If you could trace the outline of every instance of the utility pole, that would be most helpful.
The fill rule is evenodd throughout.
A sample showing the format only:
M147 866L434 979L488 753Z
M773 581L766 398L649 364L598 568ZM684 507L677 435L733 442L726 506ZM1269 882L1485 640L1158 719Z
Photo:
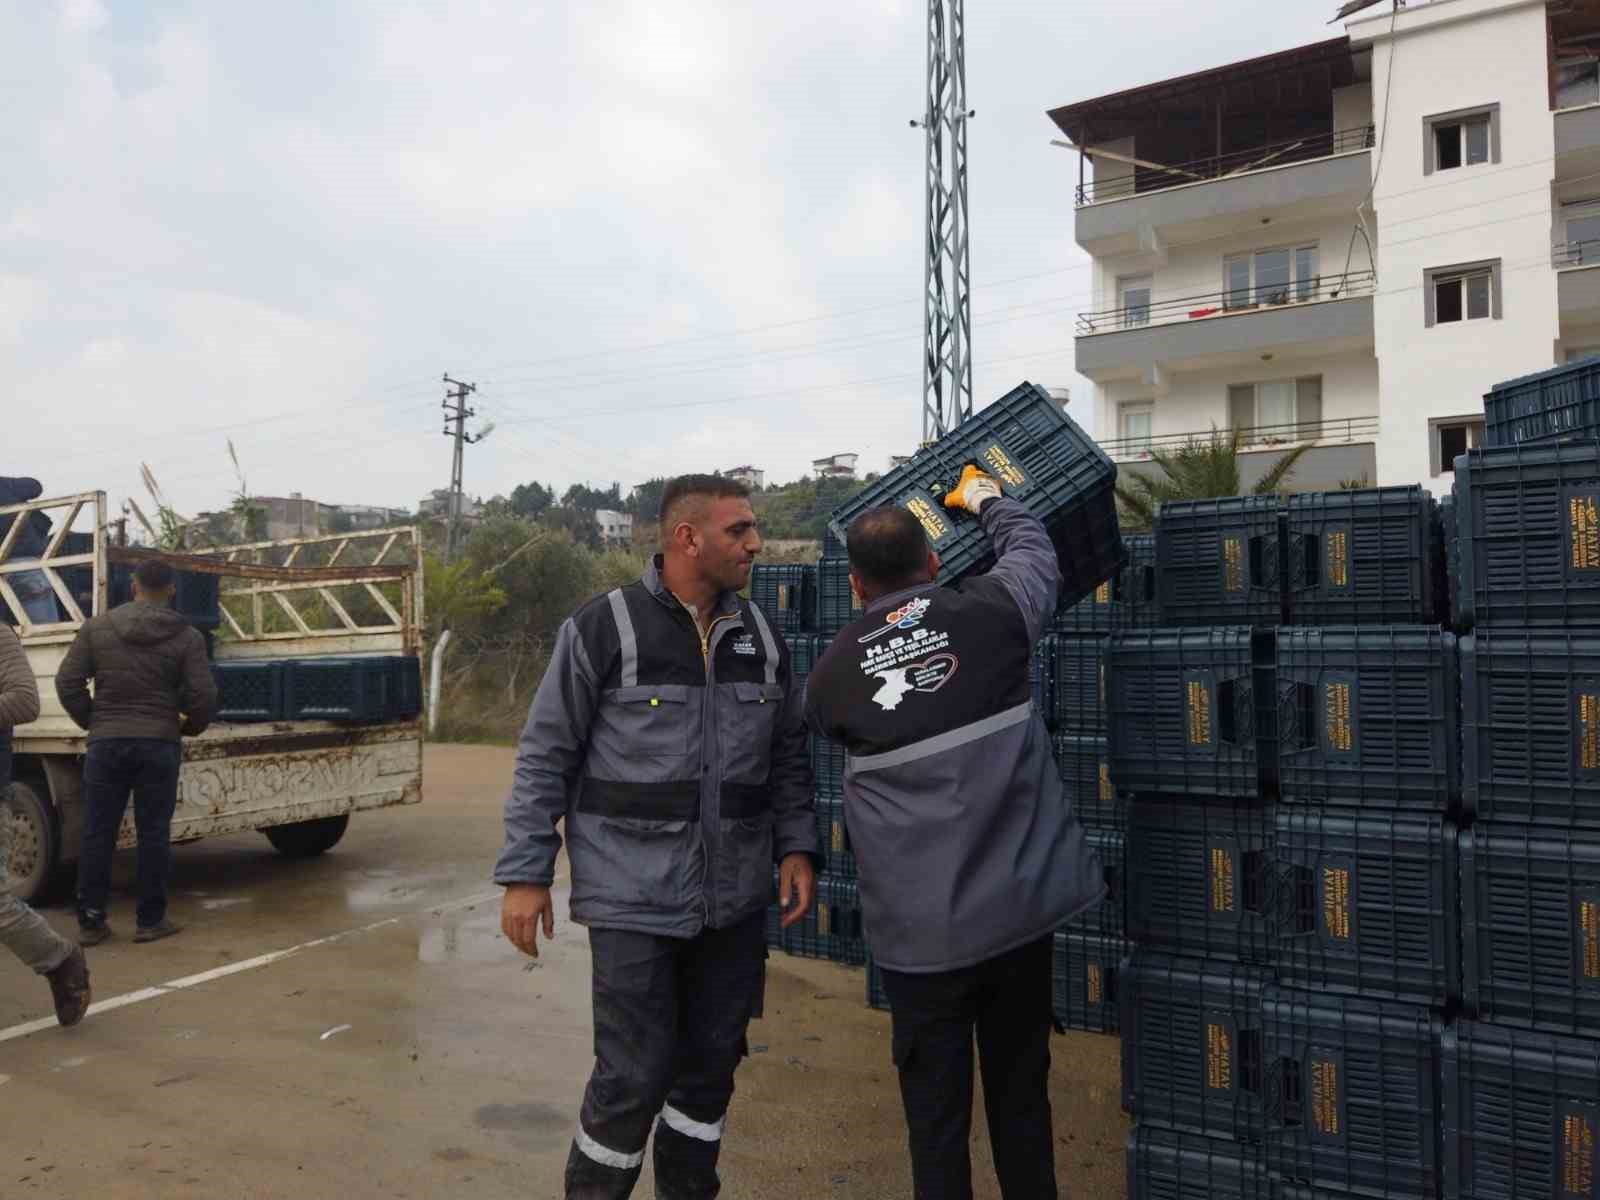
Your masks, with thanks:
M976 112L967 108L965 79L964 0L927 0L927 94L924 118L909 124L924 129L926 138L925 201L926 212L923 442L931 442L962 423L972 412L970 288L966 125Z
M452 467L448 506L445 559L448 564L453 559L458 539L463 500L464 447L481 440L483 435L473 435L466 432L465 422L477 412L466 406L467 397L476 392L476 385L457 381L445 374L442 379L448 388L442 406L445 414L443 434L453 439Z

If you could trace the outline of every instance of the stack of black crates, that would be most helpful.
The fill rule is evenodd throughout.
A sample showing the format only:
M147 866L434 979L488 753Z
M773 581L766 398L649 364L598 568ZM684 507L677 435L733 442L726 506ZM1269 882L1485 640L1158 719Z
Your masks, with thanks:
M1457 647L1439 593L1440 518L1430 495L1416 486L1172 503L1160 509L1155 534L1158 628L1115 632L1107 648L1109 777L1126 821L1125 918L1132 949L1115 978L1122 1040L1124 1106L1137 1122L1128 1144L1129 1196L1379 1196L1428 1200L1440 1194L1439 1036L1458 999L1456 867L1458 788Z
M1600 1119L1600 440L1600 360L1593 359L1499 385L1485 399L1487 445L1456 460L1452 505L1462 672L1464 819L1459 848L1462 956L1462 1016L1444 1032L1441 1063L1445 1195L1503 1200L1536 1196L1594 1196Z
M844 825L842 784L844 761L843 750L831 742L808 734L815 786L814 799L823 862L815 904L808 915L788 930L781 929L782 911L774 904L767 915L767 942L771 948L802 957L818 958L855 966L865 964L866 952L855 866ZM752 569L750 595L781 633L789 649L796 687L801 689L836 632L853 619L847 564L842 547L832 538L825 540L823 558L816 564L759 564Z

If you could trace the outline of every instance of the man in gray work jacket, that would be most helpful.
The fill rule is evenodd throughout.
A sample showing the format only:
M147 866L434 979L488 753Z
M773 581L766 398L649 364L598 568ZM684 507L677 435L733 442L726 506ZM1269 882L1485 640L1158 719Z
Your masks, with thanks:
M656 1195L662 1200L708 1200L720 1191L716 1163L748 1020L761 1014L766 954L764 927L777 862L786 926L802 918L812 902L817 841L807 745L788 650L758 607L739 598L761 544L746 487L717 476L685 476L668 483L661 504L661 550L640 581L589 601L564 623L520 741L496 882L505 885L502 929L519 948L536 957L538 929L553 936L552 886L563 821L572 878L571 917L591 930L595 1062L565 1174L568 1200L611 1200L632 1194L653 1122Z
M837 636L808 680L807 721L819 733L846 745L845 820L857 859L867 939L882 972L892 1014L892 1043L909 1130L917 1200L970 1200L969 1139L976 1035L997 1175L1005 1200L1045 1200L1056 1196L1048 1084L1053 930L1103 897L1103 873L1063 792L1046 728L1030 702L1029 660L1056 603L1059 580L1055 552L1042 524L987 476L969 466L945 503L978 516L1000 557L991 572L947 589L934 583L940 567L916 517L899 506L873 509L859 516L846 531L852 586L863 601L864 616Z

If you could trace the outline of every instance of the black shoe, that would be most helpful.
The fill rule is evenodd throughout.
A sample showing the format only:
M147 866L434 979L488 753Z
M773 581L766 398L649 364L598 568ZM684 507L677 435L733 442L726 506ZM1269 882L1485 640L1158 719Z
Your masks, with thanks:
M103 942L111 936L110 926L106 922L85 923L79 922L78 942L80 947L94 946Z
M46 975L52 993L56 1015L61 1026L69 1028L82 1020L91 1003L90 979L85 956L81 948L75 948L66 960Z
M136 943L145 943L152 942L176 935L182 931L182 927L165 918L154 926L139 926L132 940Z

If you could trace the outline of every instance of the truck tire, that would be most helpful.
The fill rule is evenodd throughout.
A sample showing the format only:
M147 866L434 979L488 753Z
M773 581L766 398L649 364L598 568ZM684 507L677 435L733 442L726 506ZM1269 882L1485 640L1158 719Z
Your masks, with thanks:
M277 851L288 858L307 858L322 854L337 844L345 834L349 821L349 814L305 821L270 827L262 831Z
M35 903L45 895L56 876L60 851L60 841L53 809L36 781L19 779L12 784L9 795L0 792L0 820L10 821L11 849L9 861L9 890L25 902Z

